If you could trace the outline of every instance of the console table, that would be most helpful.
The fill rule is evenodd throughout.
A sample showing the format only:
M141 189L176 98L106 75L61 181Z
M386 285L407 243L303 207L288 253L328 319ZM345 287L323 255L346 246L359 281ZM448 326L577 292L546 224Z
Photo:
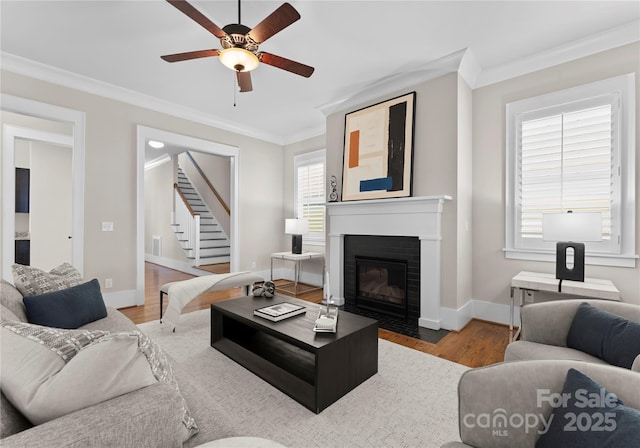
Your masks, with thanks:
M520 307L524 306L524 296L526 291L542 291L555 293L567 296L562 298L568 298L575 296L594 298L608 300L620 301L620 293L610 280L587 278L582 282L556 279L555 274L541 273L522 271L512 278L510 292L510 340L516 340L519 334L520 327L513 336L514 320L514 312L516 295L519 295L519 303Z
M293 282L279 285L279 288L294 285L294 293L297 297L301 262L313 259L320 259L324 260L324 256L322 253L310 252L306 251L299 254L295 254L291 252L280 252L271 254L271 267L270 280L273 280L273 263L275 259L290 261L294 262L294 278ZM321 287L315 287L305 290L304 293L312 290L321 289L324 287L324 269L323 267L322 282Z

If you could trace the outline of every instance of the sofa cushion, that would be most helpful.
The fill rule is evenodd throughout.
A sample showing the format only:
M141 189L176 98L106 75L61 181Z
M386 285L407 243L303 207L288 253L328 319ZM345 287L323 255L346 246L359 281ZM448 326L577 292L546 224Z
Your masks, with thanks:
M21 292L23 296L28 296L37 295L68 288L80 284L83 280L80 274L70 263L65 263L53 269L48 273L40 269L33 267L16 264L12 266L15 286Z
M23 296L17 288L5 280L0 280L0 304L10 311L19 320L25 322L27 321L26 312L23 300Z
M535 448L554 448L558 447L595 448L640 447L640 411L624 405L616 395L611 393L587 376L572 367L567 373L561 396L566 398L554 401L554 409L551 416L548 430L540 436L536 443Z
M514 361L533 360L570 360L585 361L600 364L608 364L606 361L579 350L571 348L542 344L526 341L515 341L507 345L504 360L508 362Z
M576 312L567 337L567 347L582 351L604 360L613 365L630 369L635 359L640 353L640 323L634 322L622 317L594 307L587 303L581 303Z
M179 392L172 368L164 353L153 341L139 331L112 333L106 331L64 330L17 322L2 321L2 364L1 368L2 390L9 401L28 419L34 424L39 424L87 407L150 385L160 381L169 383ZM197 427L183 399L182 416L185 441L197 432Z
M39 295L24 297L23 301L26 309L27 319L29 323L57 328L76 329L86 324L108 316L97 278L90 281L68 288Z
M30 428L34 426L10 403L3 393L0 393L0 415L2 416L0 419L0 439L3 439L7 437Z

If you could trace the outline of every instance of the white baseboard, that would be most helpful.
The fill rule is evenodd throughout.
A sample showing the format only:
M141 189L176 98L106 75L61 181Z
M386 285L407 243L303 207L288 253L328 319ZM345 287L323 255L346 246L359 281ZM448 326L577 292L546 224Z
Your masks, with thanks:
M126 307L137 306L138 304L136 300L136 290L123 290L125 291L107 292L102 292L103 300L104 298L105 305L115 308L122 308Z
M418 321L418 326L426 328L436 330L443 328L443 325L441 320L435 320L431 319L419 318Z
M492 322L508 325L510 324L510 314L509 316L510 306L507 304L500 304L473 299L458 309L454 309L442 307L440 309L441 325L443 329L459 331L473 318L480 319ZM520 326L520 319L519 306L514 306L514 326Z
M507 304L501 304L477 300L472 300L473 306L473 317L480 319L503 324L508 325L510 324L510 314L509 316L510 306ZM514 325L519 326L520 324L520 317L519 306L514 306Z
M440 313L442 328L449 330L453 330L458 331L464 327L474 316L473 309L473 301L469 301L457 310L443 307L440 308Z

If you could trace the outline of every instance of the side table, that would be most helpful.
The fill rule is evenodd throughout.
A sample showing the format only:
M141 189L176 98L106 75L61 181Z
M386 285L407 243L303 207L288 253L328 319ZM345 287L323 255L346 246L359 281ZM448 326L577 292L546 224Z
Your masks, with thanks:
M295 254L291 252L280 252L271 254L271 267L270 280L273 280L273 266L274 260L285 260L294 262L294 279L292 282L281 285L281 286L287 286L294 285L294 293L297 297L298 292L298 288L301 262L313 259L322 259L324 265L324 256L322 253L310 252L305 251L300 254ZM315 287L305 290L305 292L324 288L324 268L323 266L322 283L320 287Z
M620 293L610 280L587 278L582 282L556 279L555 274L541 273L522 271L512 278L510 292L510 342L517 339L520 332L520 327L515 334L513 334L514 322L514 312L516 295L519 295L519 307L524 306L524 296L526 291L545 291L570 296L577 296L609 300L620 301Z

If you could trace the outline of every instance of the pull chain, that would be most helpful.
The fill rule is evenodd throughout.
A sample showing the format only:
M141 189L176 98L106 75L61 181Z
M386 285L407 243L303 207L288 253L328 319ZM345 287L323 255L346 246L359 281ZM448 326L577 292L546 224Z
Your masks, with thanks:
M237 77L234 72L233 79L234 79L233 84L233 106L236 107L236 101L237 91L239 87L237 85Z

